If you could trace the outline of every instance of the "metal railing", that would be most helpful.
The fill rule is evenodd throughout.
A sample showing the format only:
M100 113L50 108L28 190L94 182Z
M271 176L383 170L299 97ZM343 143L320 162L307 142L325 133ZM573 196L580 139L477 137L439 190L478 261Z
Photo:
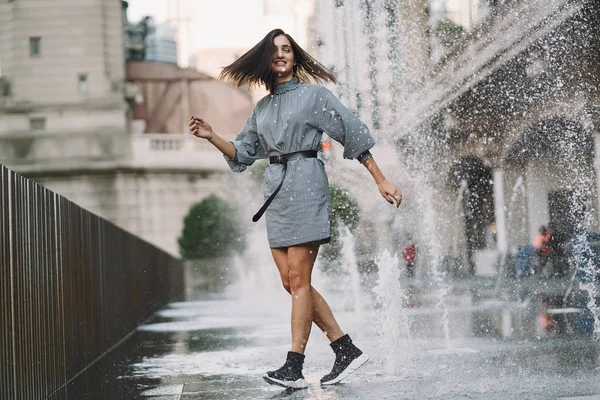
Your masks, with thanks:
M1 165L0 167L0 399L43 399L60 392L66 384L127 336L156 311L183 292L183 275L180 261L125 231Z

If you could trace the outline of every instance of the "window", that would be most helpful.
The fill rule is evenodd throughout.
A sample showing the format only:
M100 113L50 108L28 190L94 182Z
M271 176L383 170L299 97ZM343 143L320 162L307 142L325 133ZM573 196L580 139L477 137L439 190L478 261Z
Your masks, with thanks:
M85 74L78 74L77 87L79 93L82 94L87 94L88 92L88 74L83 73Z
M10 80L6 77L0 76L0 97L4 97L11 96L12 94L12 89Z
M32 57L39 57L41 54L41 37L30 37L29 39L30 55Z
M30 130L33 131L41 131L45 130L46 124L46 119L43 117L36 117L34 118L30 118Z

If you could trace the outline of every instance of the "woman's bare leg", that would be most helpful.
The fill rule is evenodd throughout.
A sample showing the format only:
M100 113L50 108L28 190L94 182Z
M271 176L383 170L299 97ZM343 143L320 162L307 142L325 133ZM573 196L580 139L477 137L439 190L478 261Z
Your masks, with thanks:
M292 341L292 351L303 354L309 337L313 319L314 309L312 304L311 283L311 278L312 270L318 249L318 245L312 244L301 245L288 247L288 258L289 278L292 301L291 323Z
M310 334L310 330L313 321L324 331L330 340L332 349L336 356L333 368L330 373L321 378L321 385L330 385L340 382L365 363L370 358L354 345L350 337L342 332L325 300L310 284L312 269L319 249L318 245L307 244L302 246L296 246L283 249L272 249L273 256L279 270L282 282L285 289L292 294L292 351L288 353L288 360L284 366L277 371L267 372L267 382L281 384L277 379L289 379L285 372L289 369L289 363L295 363L303 364L304 356L296 353L303 354Z
M314 309L313 320L317 325L326 335L330 341L335 341L344 335L344 334L337 322L327 302L314 287L311 286L312 304Z
M319 292L311 286L311 298L313 310L312 320L327 336L330 341L335 341L344 335L335 318L330 308L325 299L321 296ZM281 280L285 290L291 293L289 276L288 255L288 248L271 248L272 254L279 271ZM315 259L318 252L318 246L315 252Z

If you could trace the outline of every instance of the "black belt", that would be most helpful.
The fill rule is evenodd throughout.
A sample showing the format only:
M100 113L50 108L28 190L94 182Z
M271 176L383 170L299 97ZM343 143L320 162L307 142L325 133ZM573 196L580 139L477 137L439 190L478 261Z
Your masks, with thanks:
M276 189L270 196L258 212L252 218L253 222L257 222L262 216L266 210L280 190L283 184L286 175L287 169L287 162L299 159L306 158L317 158L317 151L298 151L300 152L295 152L278 156L273 156L269 157L270 164L283 164L283 175L282 179L280 183Z

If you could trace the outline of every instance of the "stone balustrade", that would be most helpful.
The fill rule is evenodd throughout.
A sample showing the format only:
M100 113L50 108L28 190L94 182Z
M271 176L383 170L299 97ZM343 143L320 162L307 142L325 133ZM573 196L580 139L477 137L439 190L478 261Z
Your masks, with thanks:
M228 167L220 152L204 140L196 138L189 134L139 134L117 133L88 133L76 132L72 133L46 132L33 133L24 132L0 136L0 163L8 166L21 173L33 173L55 171L93 170L130 168L137 169L196 170L227 170ZM224 135L226 139L234 135Z
M220 152L205 140L197 138L189 134L132 134L131 139L131 153L130 166L135 168L166 169L193 169L220 170L229 169ZM225 135L226 138L234 135Z

